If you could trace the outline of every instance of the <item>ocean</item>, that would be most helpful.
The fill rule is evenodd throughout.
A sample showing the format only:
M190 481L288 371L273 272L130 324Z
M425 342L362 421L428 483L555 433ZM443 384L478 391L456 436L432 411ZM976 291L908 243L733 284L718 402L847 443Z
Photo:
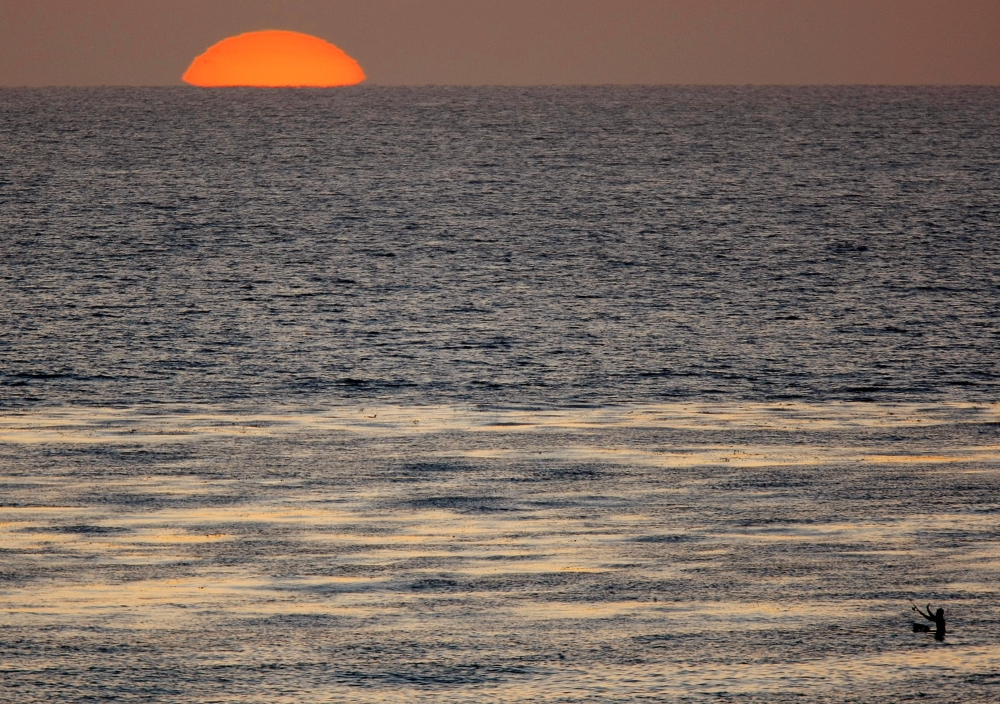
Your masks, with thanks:
M333 90L129 88L0 89L0 701L256 702L993 701L1000 696L1000 96L998 88L753 87L354 88ZM947 639L913 631L911 601L946 608Z

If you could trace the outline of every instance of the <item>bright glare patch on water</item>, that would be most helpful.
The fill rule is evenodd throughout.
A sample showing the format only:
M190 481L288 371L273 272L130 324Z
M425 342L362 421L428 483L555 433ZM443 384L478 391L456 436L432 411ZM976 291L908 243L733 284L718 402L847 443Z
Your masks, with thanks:
M111 666L93 653L117 647L112 661L135 668L152 658L182 659L191 638L214 643L186 667L262 672L252 691L294 692L306 702L322 691L346 700L486 697L559 701L631 697L871 695L947 678L952 691L993 686L1000 650L993 636L1000 559L994 490L1000 483L1000 453L993 434L999 406L966 404L708 404L704 403L545 411L379 406L238 415L204 408L54 409L0 416L3 462L0 537L7 572L0 594L8 659L0 670L13 683L26 671ZM946 605L951 630L944 646L910 630L909 598Z

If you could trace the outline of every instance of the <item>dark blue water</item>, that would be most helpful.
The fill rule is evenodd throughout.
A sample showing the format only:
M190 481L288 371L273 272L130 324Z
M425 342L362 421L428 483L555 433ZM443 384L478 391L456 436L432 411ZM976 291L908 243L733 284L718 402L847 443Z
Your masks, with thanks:
M361 89L333 91L146 89L6 90L0 93L0 402L7 409L63 404L222 403L237 406L289 402L311 404L350 399L550 406L715 398L759 400L979 400L996 398L1000 363L1000 93L995 89L783 88Z
M998 701L1000 683L1000 90L991 88L363 88L325 91L154 89L0 90L0 702L565 702L662 701L815 702ZM911 600L947 610L947 639L913 631Z

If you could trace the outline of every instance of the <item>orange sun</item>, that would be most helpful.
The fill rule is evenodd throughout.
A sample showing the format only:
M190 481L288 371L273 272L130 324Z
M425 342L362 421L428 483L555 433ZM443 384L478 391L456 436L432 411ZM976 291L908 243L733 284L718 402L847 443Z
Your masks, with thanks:
M290 31L268 30L242 34L222 40L194 59L182 78L188 84L204 87L245 86L264 87L329 87L354 85L366 79L365 73L357 62L338 47L314 36Z

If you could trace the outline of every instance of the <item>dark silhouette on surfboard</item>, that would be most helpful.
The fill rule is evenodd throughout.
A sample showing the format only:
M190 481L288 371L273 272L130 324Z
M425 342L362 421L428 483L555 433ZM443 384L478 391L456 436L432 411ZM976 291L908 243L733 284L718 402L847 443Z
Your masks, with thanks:
M912 609L929 621L935 625L935 633L934 638L938 641L945 641L946 626L944 612L944 608L939 608L932 614L930 605L928 604L925 612L914 604ZM919 623L913 623L913 632L930 632L931 627L925 624Z

